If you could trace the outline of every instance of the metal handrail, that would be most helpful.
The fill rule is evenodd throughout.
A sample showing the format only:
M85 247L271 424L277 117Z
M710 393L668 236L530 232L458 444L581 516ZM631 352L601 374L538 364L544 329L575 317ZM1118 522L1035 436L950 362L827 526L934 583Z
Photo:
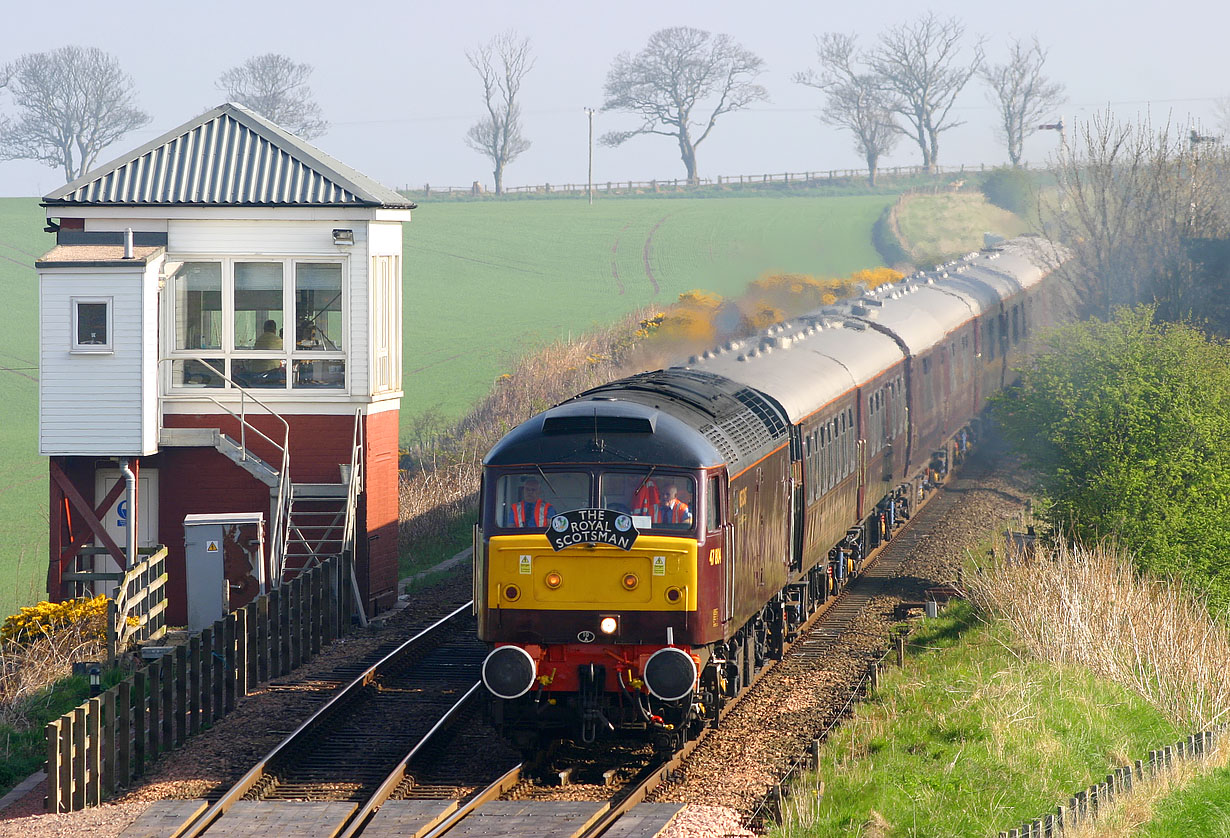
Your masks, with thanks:
M270 584L273 588L280 586L286 547L289 537L289 517L288 510L291 497L289 471L289 424L283 417L237 382L205 360L193 358L194 362L204 366L219 378L231 385L240 395L240 413L235 411L207 393L200 394L239 422L241 456L246 462L248 454L246 439L247 428L251 427L252 432L281 452L281 462L274 515L270 528L271 534L270 554L272 566ZM250 425L246 418L246 402L249 398L283 425L283 440L280 445L254 425ZM171 362L184 359L162 358L159 363ZM159 413L161 423L161 409Z
M352 442L352 449L346 505L346 511L342 542L343 551L349 550L353 554L356 532L356 524L358 496L362 491L363 482L362 477L364 438L362 424L362 410L358 408L355 412L355 421Z

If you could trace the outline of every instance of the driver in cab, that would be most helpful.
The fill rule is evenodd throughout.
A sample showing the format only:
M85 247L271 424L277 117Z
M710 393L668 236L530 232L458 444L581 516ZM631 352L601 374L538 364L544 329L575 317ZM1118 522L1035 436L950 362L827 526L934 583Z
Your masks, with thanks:
M551 518L556 514L553 506L541 497L541 488L539 482L536 478L529 478L522 485L522 500L513 504L510 510L509 526L519 528L533 527L546 528Z

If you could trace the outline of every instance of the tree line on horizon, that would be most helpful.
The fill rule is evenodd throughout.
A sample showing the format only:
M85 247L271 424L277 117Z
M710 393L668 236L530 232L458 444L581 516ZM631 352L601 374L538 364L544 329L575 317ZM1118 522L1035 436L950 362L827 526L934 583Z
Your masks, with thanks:
M1011 40L1006 61L997 65L986 60L984 38L968 45L961 21L929 14L884 29L871 47L861 49L855 35L828 32L816 37L818 67L793 74L792 81L821 91L820 117L826 123L849 133L874 185L879 162L905 136L918 145L924 168L933 172L938 164L941 134L965 123L952 115L953 102L973 78L982 78L997 113L997 129L1013 166L1020 165L1023 142L1064 99L1063 86L1044 75L1047 53L1037 41ZM645 134L667 137L676 144L689 182L699 182L697 151L723 117L769 99L769 91L756 81L766 66L763 59L728 36L680 25L655 31L641 51L615 55L604 82L602 111L627 115L640 123L601 135L599 143L613 148ZM134 82L115 57L97 48L67 46L46 52L26 54L0 69L0 90L7 91L15 115L0 115L0 159L33 159L62 169L67 182L82 176L96 164L99 152L131 131L147 124L151 117L138 107ZM465 53L481 84L483 114L467 132L463 141L491 163L496 194L504 193L504 170L531 146L520 110L522 88L535 63L531 41L509 30ZM314 67L273 52L251 58L221 74L214 85L228 97L306 139L315 139L329 126L308 85Z

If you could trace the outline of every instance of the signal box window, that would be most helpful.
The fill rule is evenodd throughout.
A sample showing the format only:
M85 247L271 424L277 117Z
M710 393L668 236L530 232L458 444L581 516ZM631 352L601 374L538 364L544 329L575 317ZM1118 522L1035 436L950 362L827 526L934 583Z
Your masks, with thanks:
M501 476L497 481L495 502L496 521L499 526L518 529L546 529L552 516L575 509L588 507L590 503L590 474L575 472L544 472L532 471Z
M651 529L676 531L693 529L695 508L695 482L691 477L646 471L636 472L607 472L602 475L600 486L600 501L603 508L631 514L635 525L640 532Z
M108 353L113 351L112 330L111 298L89 298L73 297L72 302L72 338L71 351L78 353Z

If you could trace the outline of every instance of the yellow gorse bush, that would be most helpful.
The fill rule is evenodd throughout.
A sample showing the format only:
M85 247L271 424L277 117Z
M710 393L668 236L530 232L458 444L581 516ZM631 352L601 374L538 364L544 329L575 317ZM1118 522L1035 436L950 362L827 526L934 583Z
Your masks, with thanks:
M0 628L0 639L20 642L34 638L50 636L75 627L88 636L105 640L108 598L104 595L94 597L69 600L58 603L43 601L33 606L22 607L19 612L6 618Z

